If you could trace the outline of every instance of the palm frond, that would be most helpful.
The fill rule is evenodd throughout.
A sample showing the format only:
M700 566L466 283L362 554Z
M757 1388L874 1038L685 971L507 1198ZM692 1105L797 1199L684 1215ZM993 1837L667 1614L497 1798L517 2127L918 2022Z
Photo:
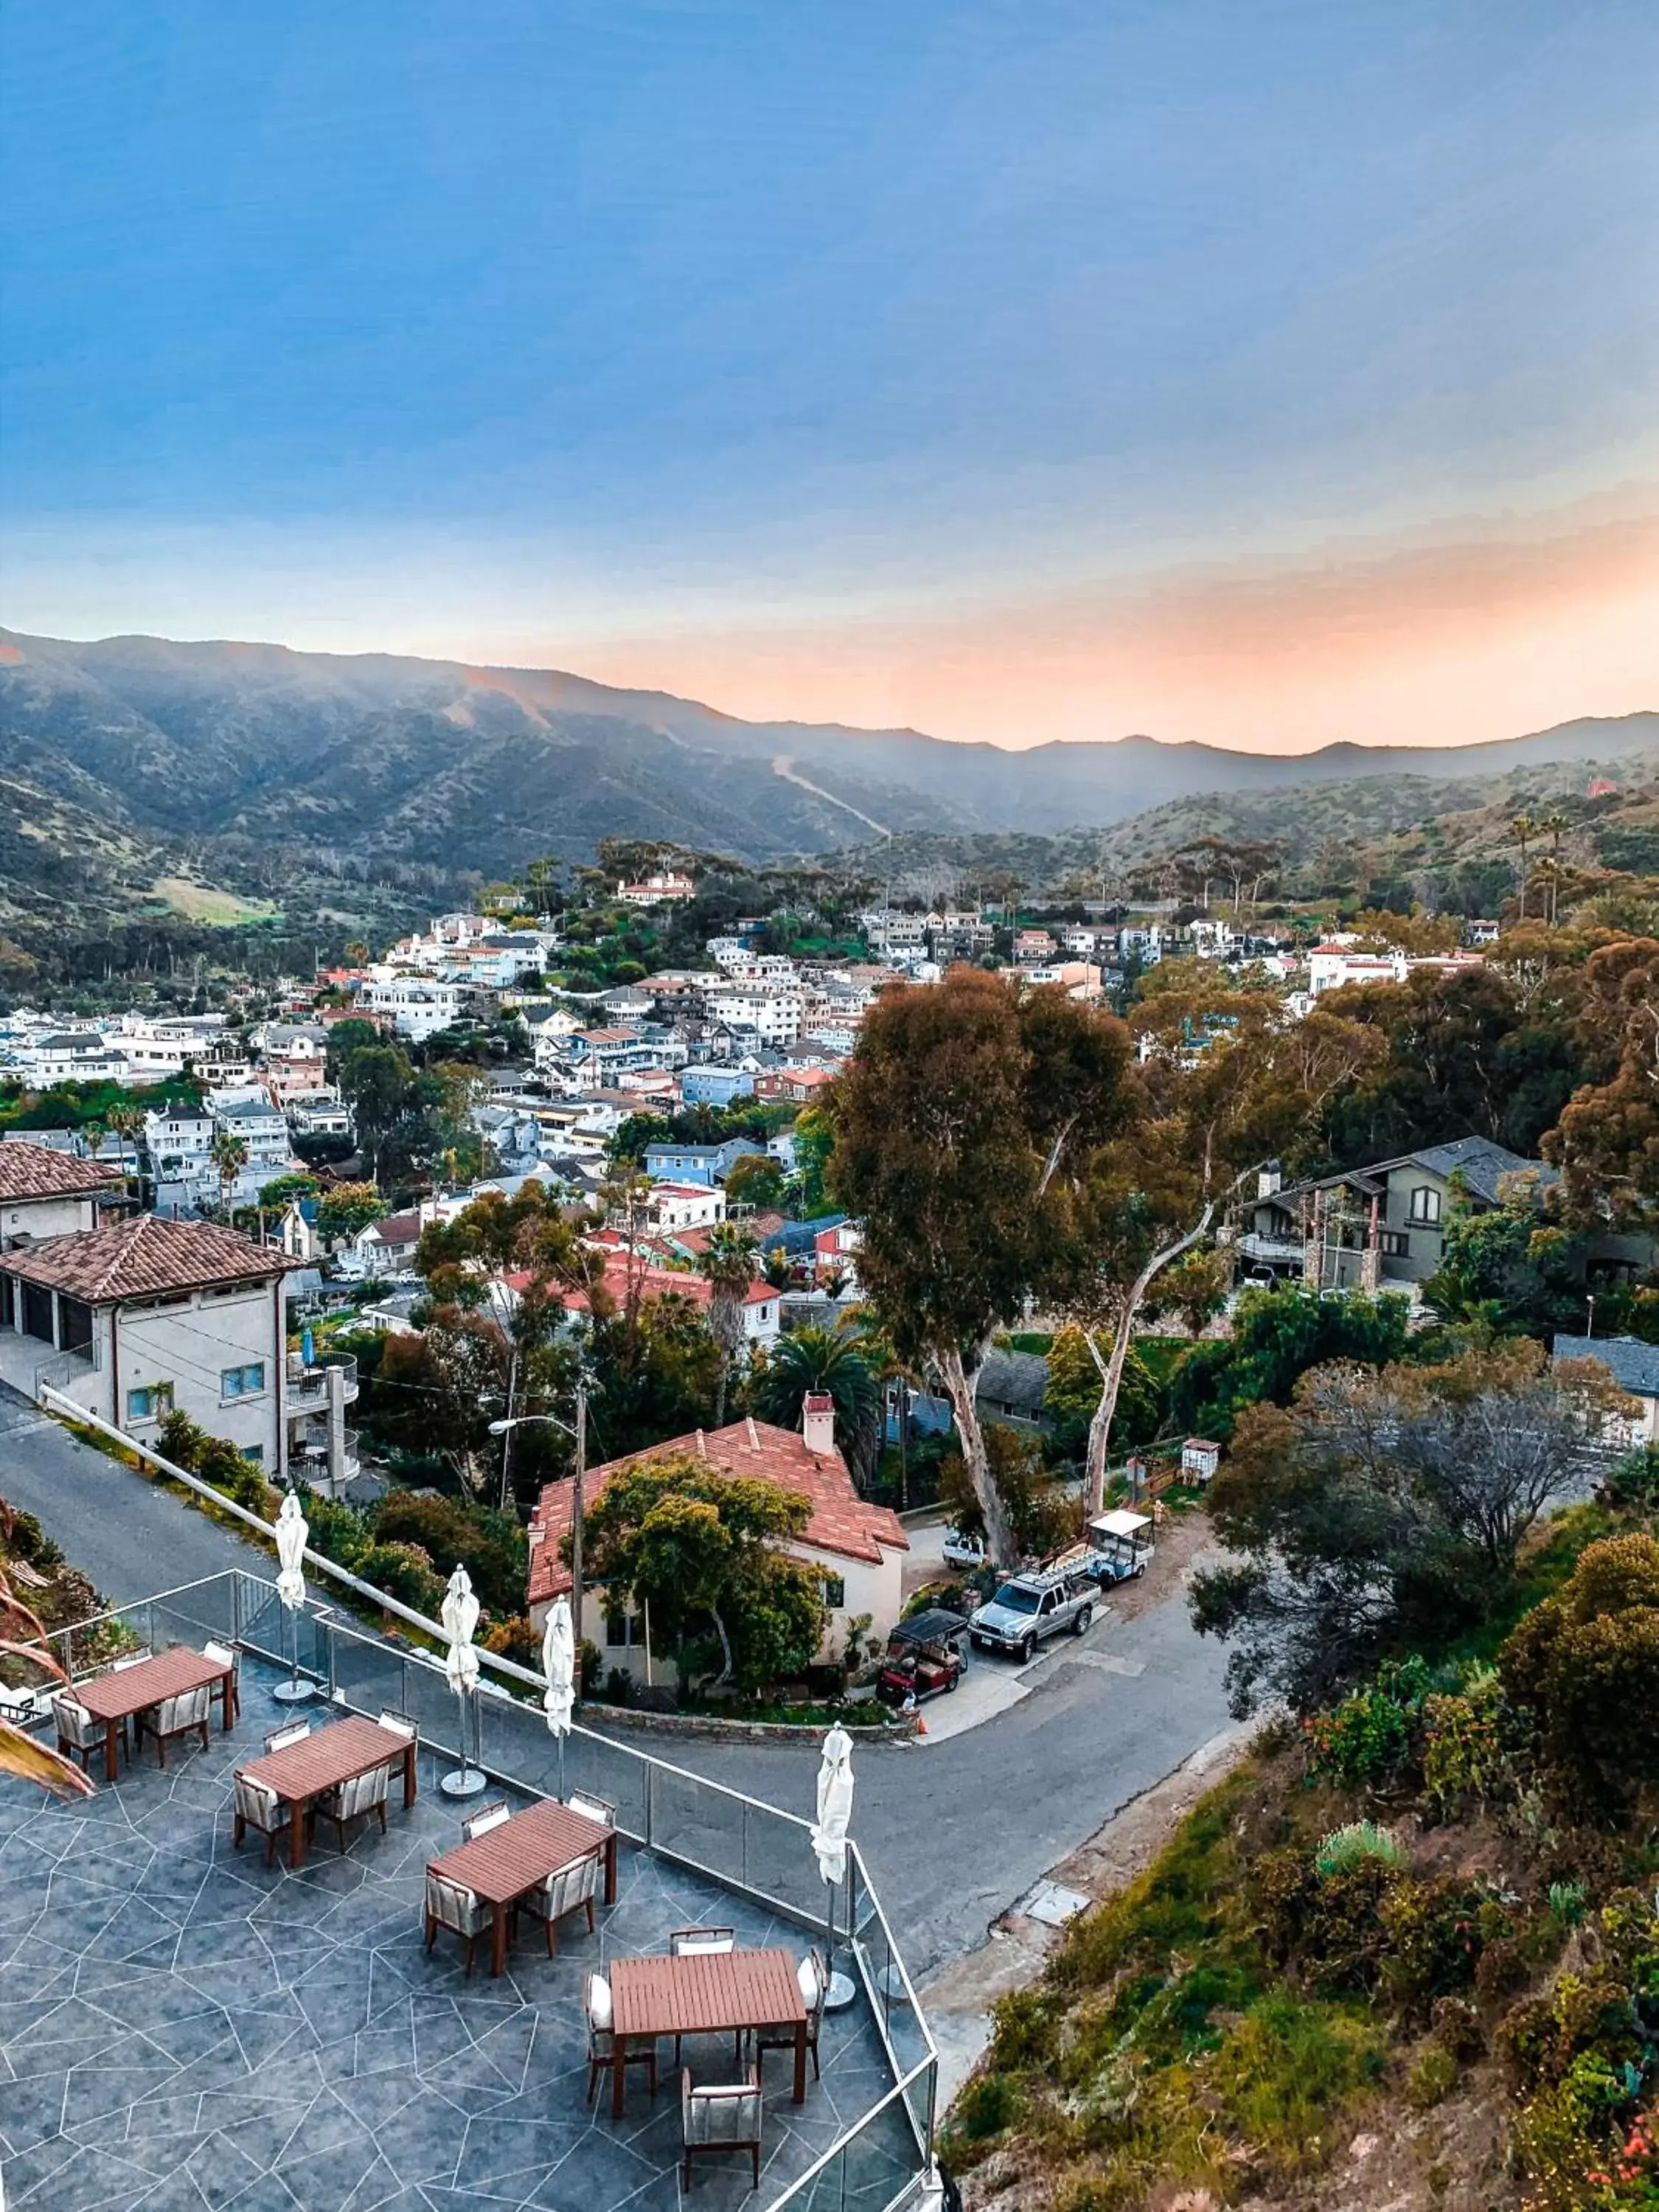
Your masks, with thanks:
M9 1723L0 1721L0 1772L34 1784L61 1797L95 1795L91 1780L70 1760Z

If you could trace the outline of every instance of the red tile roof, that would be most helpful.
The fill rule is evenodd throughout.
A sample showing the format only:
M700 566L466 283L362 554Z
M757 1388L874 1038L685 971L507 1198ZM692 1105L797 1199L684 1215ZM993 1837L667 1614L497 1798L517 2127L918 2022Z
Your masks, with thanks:
M278 1276L295 1264L274 1249L212 1224L173 1220L144 1212L119 1222L50 1239L34 1247L0 1255L0 1271L98 1304Z
M908 1549L908 1536L894 1511L860 1498L841 1453L812 1453L799 1432L747 1419L711 1433L697 1431L588 1470L584 1478L584 1504L591 1507L612 1473L671 1455L685 1455L700 1458L721 1474L771 1483L807 1498L812 1512L800 1541L816 1549L877 1565L887 1549ZM568 1481L547 1485L532 1516L527 1603L543 1603L571 1588L570 1572L562 1556L562 1541L570 1533L573 1490Z
M0 1203L70 1195L94 1194L115 1189L121 1179L109 1169L83 1158L21 1140L0 1140Z
M645 1297L672 1294L685 1297L702 1309L708 1309L713 1298L713 1285L701 1275L635 1258L631 1263L625 1251L609 1247L606 1231L591 1240L597 1245L607 1245L605 1281L611 1296L618 1306L624 1304L632 1290ZM775 1301L781 1294L775 1287L756 1278L744 1294L744 1306ZM554 1286L550 1295L570 1311L587 1311L587 1294L582 1290L562 1291ZM506 1279L508 1287L521 1292L533 1279L528 1272L509 1274Z

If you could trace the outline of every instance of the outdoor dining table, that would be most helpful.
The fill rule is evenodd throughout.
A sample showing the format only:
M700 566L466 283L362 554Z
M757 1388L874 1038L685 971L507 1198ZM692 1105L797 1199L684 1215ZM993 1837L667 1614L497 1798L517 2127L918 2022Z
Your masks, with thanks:
M313 1799L380 1766L402 1767L404 1808L411 1807L416 1796L416 1741L368 1719L353 1716L316 1730L283 1749L270 1753L239 1771L275 1794L289 1809L289 1862L296 1869L304 1859L304 1810Z
M172 1698L206 1686L217 1688L222 1709L224 1730L230 1730L236 1711L234 1662L217 1660L182 1644L136 1664L118 1668L75 1686L75 1698L106 1728L106 1772L112 1780L117 1771L117 1745L123 1722Z
M807 2020L794 1959L783 1948L758 1948L614 1960L609 1968L614 2042L612 2116L623 2116L625 2047L630 2041L678 2036L793 2028L795 2037L793 2101L805 2102L806 2085Z
M565 1869L589 1856L604 1857L605 1905L613 1905L617 1893L617 1836L614 1827L593 1820L555 1800L539 1802L430 1863L427 1869L471 1891L490 1907L492 1920L491 1975L499 1977L506 1967L508 1926L514 1906L531 1891Z

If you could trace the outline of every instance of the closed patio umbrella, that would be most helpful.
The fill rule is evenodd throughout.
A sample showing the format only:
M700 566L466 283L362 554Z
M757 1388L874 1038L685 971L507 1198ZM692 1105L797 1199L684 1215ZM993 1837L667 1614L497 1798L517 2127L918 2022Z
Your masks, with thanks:
M811 1841L823 1880L831 1887L828 1918L828 1933L832 1965L835 1942L835 1887L846 1881L848 1859L848 1837L855 1784L851 1763L853 1740L846 1730L837 1726L830 1729L824 1740L817 1784L817 1819L811 1830ZM849 1977L832 1971L826 2002L830 2009L839 2010L852 2001L856 1990Z
M542 1670L547 1680L543 1700L549 1729L559 1742L560 1794L563 1794L564 1740L571 1729L574 1700L576 1664L574 1631L568 1599L562 1595L553 1602L545 1624L542 1650Z
M447 1679L461 1704L461 1767L442 1777L439 1787L452 1799L474 1796L486 1786L487 1776L467 1763L465 1747L466 1700L471 1695L477 1716L477 1692L479 1677L479 1658L472 1640L481 1610L465 1567L458 1564L448 1583L440 1614L447 1640L444 1665ZM477 1717L481 1736L481 1716Z
M291 1653L291 1674L289 1683L277 1685L271 1694L279 1701L287 1704L302 1702L313 1695L315 1686L309 1680L301 1682L298 1674L298 1616L305 1606L307 1593L302 1565L310 1532L297 1493L290 1489L283 1497L274 1528L279 1569L276 1583L277 1595L289 1620Z

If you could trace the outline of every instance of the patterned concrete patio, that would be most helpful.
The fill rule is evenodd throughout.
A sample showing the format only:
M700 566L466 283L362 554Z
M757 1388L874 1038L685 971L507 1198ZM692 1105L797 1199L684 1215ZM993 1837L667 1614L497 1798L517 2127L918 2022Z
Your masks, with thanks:
M804 1932L643 1851L623 1847L618 1901L590 1938L579 1918L565 1924L554 1962L527 1922L506 1978L491 1982L483 1957L469 1982L452 1939L425 1954L420 1920L424 1863L458 1838L459 1814L434 1787L445 1760L422 1751L417 1805L405 1814L394 1790L388 1835L363 1832L338 1856L327 1832L300 1871L264 1867L257 1839L230 1847L231 1769L252 1756L278 1716L264 1671L243 1662L245 1715L228 1737L213 1728L209 1751L173 1749L165 1775L147 1758L88 1802L60 1805L0 1780L0 2150L9 2212L502 2212L517 2206L560 2212L678 2212L678 2101L665 2044L654 2106L641 2070L630 2071L628 2116L612 2123L605 2088L589 2109L580 1990L585 1972L612 1956L661 1950L670 1929L705 1921L737 1925L739 1943L806 1947ZM799 2108L790 2102L787 2054L767 2059L763 2187L753 2197L746 2160L698 2163L688 2202L706 2212L771 2203L889 2090L893 2077L863 1998L823 2030L823 2078ZM913 2136L892 2107L800 2202L883 2212L918 2165ZM730 2078L731 2049L706 2043L685 2054L703 2079Z

